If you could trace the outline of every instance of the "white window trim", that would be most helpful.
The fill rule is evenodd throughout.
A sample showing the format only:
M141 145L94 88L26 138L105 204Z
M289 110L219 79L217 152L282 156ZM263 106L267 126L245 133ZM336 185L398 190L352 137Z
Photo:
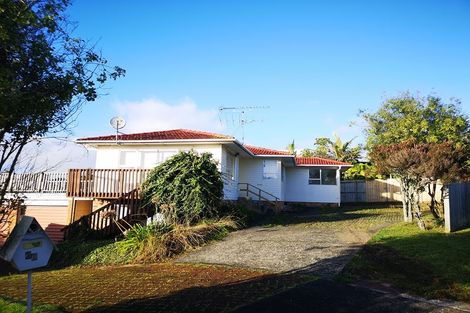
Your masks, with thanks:
M276 160L263 160L263 168L262 170L263 180L279 179L279 174L278 161ZM269 169L271 170L275 168L275 171L273 172L267 172L266 169L267 168L266 164L270 164L272 165L274 164L276 166L273 166ZM270 163L265 163L268 162Z

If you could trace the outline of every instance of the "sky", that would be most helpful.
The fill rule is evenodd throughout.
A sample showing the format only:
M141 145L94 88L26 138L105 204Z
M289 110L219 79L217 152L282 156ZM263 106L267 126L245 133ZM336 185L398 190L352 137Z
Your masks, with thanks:
M128 121L123 133L180 128L204 130L233 135L246 143L283 150L293 139L298 148L312 147L315 137L332 137L334 133L346 140L354 138L357 143L363 142L362 123L358 115L359 110L376 111L384 99L408 90L425 95L432 93L447 100L451 97L460 98L463 112L470 114L470 0L433 1L226 1L161 1L75 0L67 12L70 19L77 22L76 35L93 42L109 61L126 69L126 76L108 85L103 96L99 100L85 105L73 130L72 138L114 133L108 122L112 116L122 116ZM218 110L222 107L244 107L242 115L239 110ZM244 127L240 127L240 119L247 121Z

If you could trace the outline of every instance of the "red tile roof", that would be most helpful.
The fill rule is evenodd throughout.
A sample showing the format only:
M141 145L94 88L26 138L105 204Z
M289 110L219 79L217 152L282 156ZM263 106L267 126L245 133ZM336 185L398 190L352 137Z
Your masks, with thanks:
M234 137L229 136L225 135L212 133L208 132L198 131L183 129L176 129L174 130L170 130L150 132L129 134L123 134L119 135L119 140L125 141L127 140L131 141L138 140L187 140L222 139L234 139ZM112 141L116 140L116 135L108 135L106 136L102 136L82 138L78 139L78 141Z
M297 166L303 166L322 165L351 165L351 164L334 160L316 157L295 157L295 162Z
M253 146L249 145L244 145L245 148L255 155L271 155L275 156L276 155L280 155L293 156L293 155L286 151L275 150L266 148Z

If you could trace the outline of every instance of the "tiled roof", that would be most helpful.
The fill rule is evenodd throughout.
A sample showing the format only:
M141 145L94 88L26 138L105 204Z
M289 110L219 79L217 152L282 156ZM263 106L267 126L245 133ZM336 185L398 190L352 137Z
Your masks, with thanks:
M321 165L351 165L351 164L334 160L316 157L295 157L295 162L297 166L302 166Z
M170 130L130 134L120 134L118 139L123 141L146 140L187 140L222 139L234 139L234 137L218 134L200 131L189 130L185 129L177 129L173 130ZM116 140L116 135L109 135L103 136L81 138L77 141L112 141Z
M286 151L275 150L261 147L252 146L248 145L244 145L244 147L255 155L271 155L275 156L276 155L280 155L293 156L293 155Z

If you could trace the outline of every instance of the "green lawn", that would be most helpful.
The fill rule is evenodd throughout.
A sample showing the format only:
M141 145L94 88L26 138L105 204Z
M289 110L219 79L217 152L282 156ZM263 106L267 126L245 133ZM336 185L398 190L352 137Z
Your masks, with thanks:
M27 312L27 307L25 302L21 302L7 299L0 297L0 312L5 313L20 313ZM64 311L55 306L51 305L36 305L33 303L32 313L60 313Z
M419 230L416 225L401 223L379 231L372 239L353 259L344 271L343 277L350 280L359 280L364 279L375 280L392 283L394 286L412 293L432 298L448 298L466 301L470 301L470 229L448 234L444 233L441 227L425 231Z

